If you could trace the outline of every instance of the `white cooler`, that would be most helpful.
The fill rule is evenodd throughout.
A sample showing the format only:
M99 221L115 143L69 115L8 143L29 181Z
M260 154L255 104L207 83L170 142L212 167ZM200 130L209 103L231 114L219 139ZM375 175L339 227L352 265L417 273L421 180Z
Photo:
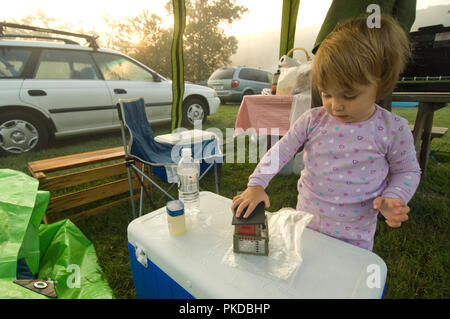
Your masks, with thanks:
M231 224L232 216L230 209L232 200L210 192L200 192L200 212L195 216L186 216L186 233L178 237L171 237L168 230L166 208L164 207L134 220L128 225L128 243L133 280L138 298L162 298L166 299L203 298L223 298L227 299L242 298L268 299L279 298L382 298L386 279L387 268L383 260L373 253L312 230L305 228L302 237L302 256L303 260L298 269L289 281L260 275L254 272L226 264L222 260L232 246L234 228ZM252 256L256 263L265 256Z

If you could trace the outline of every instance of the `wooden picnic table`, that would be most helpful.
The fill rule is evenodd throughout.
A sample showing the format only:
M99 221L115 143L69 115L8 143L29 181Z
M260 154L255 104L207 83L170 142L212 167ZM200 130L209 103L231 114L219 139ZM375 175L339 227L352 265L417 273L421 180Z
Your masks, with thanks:
M414 141L419 161L420 166L422 170L422 176L424 176L430 153L430 149L432 136L434 112L446 106L447 103L450 102L450 92L392 92L392 101L413 102L419 102L418 110L415 121L413 132ZM448 128L442 128L441 137L447 132Z

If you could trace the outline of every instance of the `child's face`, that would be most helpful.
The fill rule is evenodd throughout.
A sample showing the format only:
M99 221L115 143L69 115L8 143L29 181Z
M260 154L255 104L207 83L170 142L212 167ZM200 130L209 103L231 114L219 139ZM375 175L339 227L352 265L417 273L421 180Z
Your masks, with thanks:
M377 91L377 86L373 84L360 86L351 92L346 92L330 88L322 90L321 94L323 105L327 112L338 120L347 123L364 121L370 118L376 110L375 103Z

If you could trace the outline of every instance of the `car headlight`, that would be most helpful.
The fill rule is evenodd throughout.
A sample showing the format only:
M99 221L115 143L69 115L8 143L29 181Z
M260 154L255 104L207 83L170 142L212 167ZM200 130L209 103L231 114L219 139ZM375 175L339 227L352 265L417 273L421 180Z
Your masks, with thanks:
M217 93L214 89L213 96L214 97L218 97Z

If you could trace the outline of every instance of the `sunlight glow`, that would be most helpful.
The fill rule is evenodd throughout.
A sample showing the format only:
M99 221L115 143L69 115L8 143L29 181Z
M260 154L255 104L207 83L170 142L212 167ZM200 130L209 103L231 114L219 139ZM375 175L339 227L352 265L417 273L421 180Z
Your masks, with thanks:
M163 26L167 27L173 24L172 16L168 16L165 6L168 0L136 0L125 2L118 0L81 0L70 2L62 2L58 0L17 0L8 2L0 12L0 21L9 21L13 19L17 21L26 16L35 15L39 9L50 18L54 18L71 25L76 29L81 27L85 30L94 30L98 33L108 32L108 27L104 20L104 16L114 20L123 20L128 17L133 17L138 15L145 9L160 16L163 21ZM245 5L250 11L244 15L240 21L235 21L232 26L222 25L226 34L238 36L251 33L258 33L271 30L280 30L281 20L282 1L264 0L236 0L236 4ZM297 24L298 28L322 24L332 0L301 0L298 15ZM417 10L434 5L448 4L449 0L417 0Z

